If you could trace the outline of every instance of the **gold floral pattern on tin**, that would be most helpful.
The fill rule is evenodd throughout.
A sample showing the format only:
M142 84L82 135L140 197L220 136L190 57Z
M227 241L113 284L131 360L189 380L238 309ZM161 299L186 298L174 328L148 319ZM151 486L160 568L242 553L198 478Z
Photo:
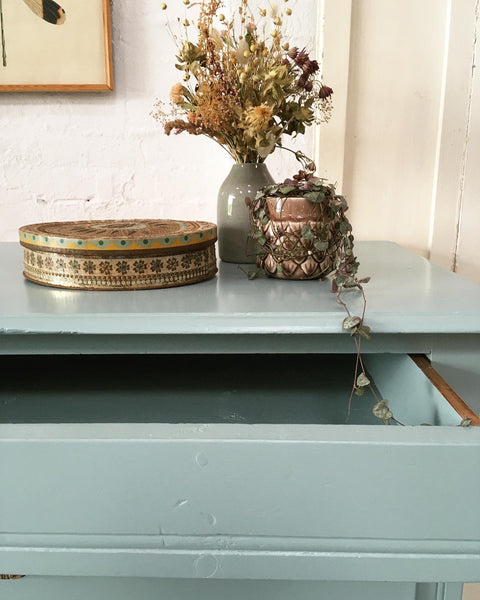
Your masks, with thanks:
M217 271L215 248L213 244L201 250L164 257L107 257L78 256L73 259L69 259L54 252L42 252L25 249L24 254L25 276L35 282L53 286L77 289L93 289L104 290L161 288L187 284L213 277Z

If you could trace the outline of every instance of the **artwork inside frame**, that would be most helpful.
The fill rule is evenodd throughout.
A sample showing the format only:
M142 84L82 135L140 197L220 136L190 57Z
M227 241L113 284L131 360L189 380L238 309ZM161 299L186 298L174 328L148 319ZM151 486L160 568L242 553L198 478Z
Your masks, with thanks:
M113 91L113 72L110 0L0 0L0 92L34 91Z

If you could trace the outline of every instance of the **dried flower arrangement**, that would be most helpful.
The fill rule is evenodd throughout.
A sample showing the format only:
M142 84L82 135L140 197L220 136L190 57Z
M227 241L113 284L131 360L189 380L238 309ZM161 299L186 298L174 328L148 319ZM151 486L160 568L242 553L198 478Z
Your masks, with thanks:
M309 252L322 262L328 263L324 272L311 274L316 278L331 274L332 290L347 314L342 326L354 339L357 355L349 411L354 393L362 395L367 387L376 395L362 363L361 340L370 336L370 328L364 324L366 301L363 285L368 279L357 279L358 262L353 252L354 241L351 226L345 214L348 207L344 198L336 194L334 186L314 176L315 164L303 153L284 146L283 136L295 137L305 132L308 126L328 121L331 115L333 90L320 81L318 62L310 58L306 50L290 45L283 26L292 13L287 0L283 0L283 10L262 8L255 15L248 0L238 0L237 7L229 19L223 14L224 0L182 0L187 10L197 9L196 21L186 13L184 20L177 18L184 31L178 36L167 23L178 50L176 68L183 72L182 81L175 84L170 93L170 104L158 100L152 115L163 125L166 134L186 132L193 135L204 135L214 140L238 163L262 163L277 147L293 152L305 170L279 184L267 186L248 202L252 225L251 234L259 246L259 265L265 273L281 275L286 261L298 259L297 253ZM294 196L302 196L322 209L326 218L318 228L309 223L301 228L300 234L281 237L279 244L270 244L265 232L272 225L266 205L267 197L286 199ZM344 292L356 288L361 292L364 305L362 317L353 316L342 297ZM373 413L385 423L395 420L388 408L388 401L377 398ZM270 268L265 268L267 255L270 259ZM252 278L258 276L258 271L248 274Z
M168 25L178 49L176 68L183 72L183 80L174 85L170 94L170 105L158 100L152 115L162 123L167 134L185 132L195 135L204 135L216 141L237 163L261 163L277 148L284 148L282 137L304 134L307 126L326 121L330 118L332 89L320 82L318 62L310 58L306 50L291 46L284 31L284 25L293 13L287 5L289 0L283 0L283 10L260 8L256 15L247 0L240 0L230 19L221 12L225 9L223 0L182 0L187 9L185 20L177 19L183 28L181 35L174 34L172 27ZM188 13L197 10L196 19ZM165 2L161 7L167 9Z

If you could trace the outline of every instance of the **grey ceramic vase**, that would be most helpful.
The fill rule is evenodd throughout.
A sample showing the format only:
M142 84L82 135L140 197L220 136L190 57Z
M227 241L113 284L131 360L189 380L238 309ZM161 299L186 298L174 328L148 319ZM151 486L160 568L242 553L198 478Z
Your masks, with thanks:
M231 171L221 186L218 197L217 212L218 243L219 255L222 261L234 263L256 263L256 250L254 241L249 237L250 225L249 210L245 202L246 198L254 199L257 192L260 188L275 183L264 163L237 163L232 166Z

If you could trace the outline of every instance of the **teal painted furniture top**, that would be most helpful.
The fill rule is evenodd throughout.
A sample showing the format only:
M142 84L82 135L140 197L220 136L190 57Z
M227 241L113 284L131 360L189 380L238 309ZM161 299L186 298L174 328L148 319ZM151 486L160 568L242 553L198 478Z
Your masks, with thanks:
M26 281L22 276L23 251L16 243L1 244L0 333L14 333L137 334L209 334L343 334L341 324L344 314L343 310L336 302L328 281L289 282L262 278L250 281L237 265L222 263L218 276L209 281L187 287L146 291L91 292L65 290L43 287ZM480 287L430 263L392 243L365 242L357 244L361 275L373 277L366 289L368 302L367 319L374 332L383 334L452 333L480 333ZM351 292L347 297L353 312L362 310L359 293Z
M357 244L361 275L373 277L366 287L368 303L366 320L373 330L372 339L363 345L366 367L379 392L406 427L386 427L372 417L373 397L355 399L349 423L346 414L353 373L354 343L341 326L345 313L330 292L330 282L250 281L236 265L221 264L217 278L188 287L132 292L83 292L42 287L23 279L21 248L16 244L1 244L0 333L0 483L0 561L2 572L47 576L204 579L247 581L251 580L405 582L403 599L459 598L460 586L452 596L444 586L410 586L411 582L456 582L480 580L480 427L459 427L459 415L406 354L429 353L436 368L478 413L480 409L480 287L390 243L367 242ZM358 292L347 295L353 313L362 310ZM363 594L355 592L347 597L373 598L371 587Z

